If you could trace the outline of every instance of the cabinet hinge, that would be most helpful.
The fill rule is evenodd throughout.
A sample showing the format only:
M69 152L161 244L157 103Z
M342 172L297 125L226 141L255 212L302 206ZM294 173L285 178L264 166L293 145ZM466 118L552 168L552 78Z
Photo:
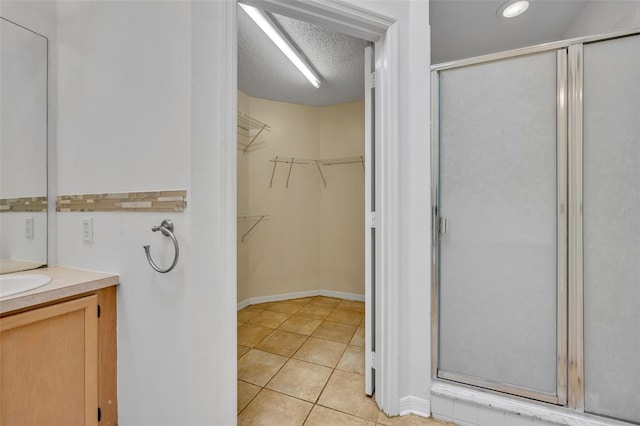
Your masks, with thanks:
M370 212L370 226L371 228L375 228L377 227L376 212Z
M102 421L101 420L101 410L102 409L98 408L98 422Z
M371 88L375 88L376 86L376 75L375 71L371 73Z
M370 356L371 366L372 369L376 369L376 353L374 352L370 352Z
M101 316L101 306L99 305L97 305L97 317L100 318Z

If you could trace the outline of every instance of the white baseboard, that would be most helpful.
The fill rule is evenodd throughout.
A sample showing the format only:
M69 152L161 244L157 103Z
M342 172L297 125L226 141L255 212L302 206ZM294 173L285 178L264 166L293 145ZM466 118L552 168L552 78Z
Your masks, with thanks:
M431 413L430 406L430 401L426 399L419 398L414 396L408 396L400 399L399 406L399 414L401 415L414 414L418 416L425 417L430 417Z
M332 297L347 300L364 302L364 295L355 294L322 289L316 289L318 290L313 290L281 294L266 296L262 296L245 299L237 304L237 310L240 310L250 305L279 301L310 297L321 296Z

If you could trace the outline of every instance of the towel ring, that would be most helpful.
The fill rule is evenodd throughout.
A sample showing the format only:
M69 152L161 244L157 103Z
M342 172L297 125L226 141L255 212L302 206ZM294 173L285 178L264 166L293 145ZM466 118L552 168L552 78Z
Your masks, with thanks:
M175 250L175 256L172 264L166 269L161 269L152 259L150 253L150 245L146 245L143 247L144 249L149 263L154 270L160 273L167 273L174 269L178 261L179 255L179 247L178 242L173 232L174 228L174 225L172 221L168 219L164 219L160 226L155 226L151 228L153 232L160 231L163 235L171 238L174 244Z

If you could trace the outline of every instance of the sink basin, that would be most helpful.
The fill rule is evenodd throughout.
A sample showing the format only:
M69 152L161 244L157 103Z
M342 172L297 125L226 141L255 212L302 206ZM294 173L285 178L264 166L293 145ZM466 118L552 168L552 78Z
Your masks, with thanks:
M5 275L0 275L0 298L31 290L37 288L41 287L52 281L51 277L41 274L7 274Z

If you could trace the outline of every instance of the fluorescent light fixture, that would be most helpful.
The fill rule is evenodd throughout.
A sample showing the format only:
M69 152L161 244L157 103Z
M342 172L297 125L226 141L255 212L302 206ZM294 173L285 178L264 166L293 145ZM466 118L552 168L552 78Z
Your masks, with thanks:
M319 77L301 55L294 47L266 13L254 7L239 3L243 9L262 30L287 57L302 73L314 87L319 88L321 82Z
M525 0L515 1L509 0L502 5L498 10L499 14L506 18L512 18L520 15L526 11L529 6L529 2Z

